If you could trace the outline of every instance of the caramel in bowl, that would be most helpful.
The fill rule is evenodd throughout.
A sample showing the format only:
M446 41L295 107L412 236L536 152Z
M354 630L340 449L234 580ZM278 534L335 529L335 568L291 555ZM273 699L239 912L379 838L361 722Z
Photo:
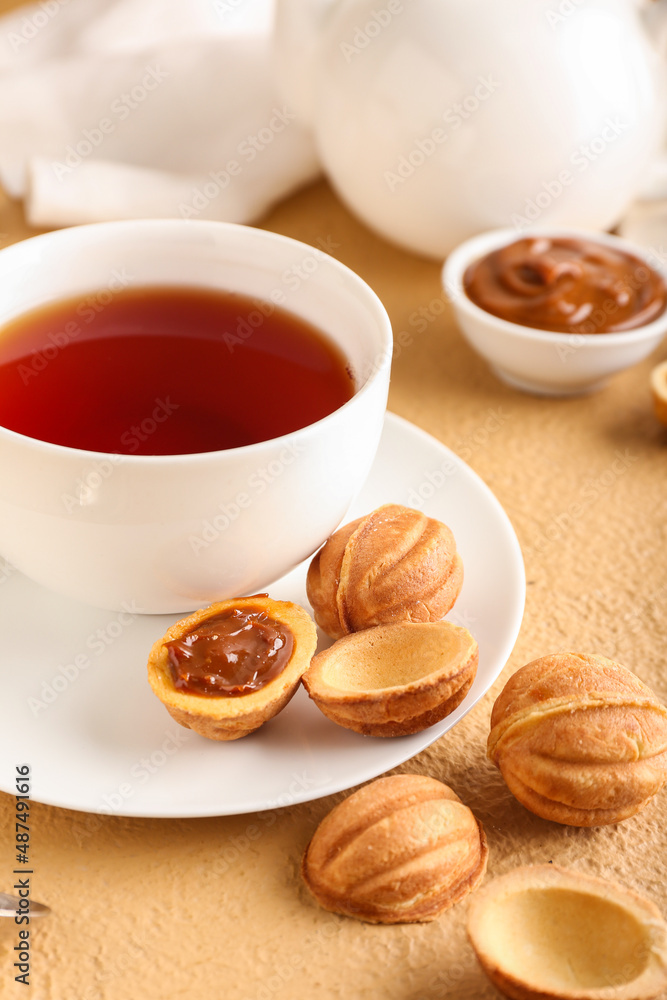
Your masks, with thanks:
M560 313L567 320L560 326L544 317L547 327L540 327L539 309L532 315L532 307L517 321L515 313L494 314L494 303L486 302L492 311L482 307L468 295L470 267L497 251L504 252L517 242L517 232L511 229L495 230L472 237L449 254L443 269L443 286L452 303L458 324L466 340L489 364L494 373L513 388L540 395L573 395L595 391L604 385L610 376L642 361L658 346L667 332L667 310L658 311L664 302L664 275L657 272L648 251L614 235L581 229L537 227L530 230L533 242L559 243L576 241L597 248L596 255L600 260L610 254L624 255L632 262L625 278L612 271L598 274L597 291L589 298L585 292L581 300L561 294L559 280L554 281L553 319ZM540 298L544 289L539 280L539 271L546 272L543 261L533 273L516 269L507 276L528 292L527 299ZM622 318L625 311L624 301L635 297L639 295L634 320L641 324L628 327ZM571 266L555 260L555 267L546 268L556 279L559 268ZM650 286L656 287L655 297L644 300L643 291ZM573 261L573 269L581 268L582 262ZM610 326L616 325L614 332L602 332ZM570 279L561 271L566 284Z
M337 724L365 735L391 737L419 732L446 717L461 703L474 681L478 663L478 644L467 630L446 621L427 623L404 622L371 628L344 637L314 657L310 667L303 677L303 683L311 698L325 715Z

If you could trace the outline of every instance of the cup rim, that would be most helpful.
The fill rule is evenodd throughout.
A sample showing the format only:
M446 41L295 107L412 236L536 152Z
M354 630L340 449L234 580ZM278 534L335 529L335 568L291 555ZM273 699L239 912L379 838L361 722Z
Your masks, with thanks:
M643 247L615 234L575 227L544 225L519 232L509 227L486 231L464 241L451 251L443 265L441 273L442 287L454 309L467 312L472 319L493 323L497 330L524 340L532 340L554 345L570 344L573 335L579 345L606 350L641 343L663 335L667 330L667 308L651 322L630 330L598 334L550 331L513 322L502 318L481 308L468 297L463 286L463 276L468 266L487 253L523 238L540 237L569 237L585 239L621 249L638 258L667 281L667 268L656 267L649 259L648 251Z
M391 322L386 309L378 295L362 277L349 267L318 248L280 233L242 224L212 220L180 219L154 219L146 218L92 223L57 229L18 241L0 250L0 269L5 255L24 251L17 248L75 238L79 232L89 233L127 230L128 236L137 230L144 233L175 228L187 230L198 229L203 231L254 234L251 238L287 245L320 255L330 267L361 293L376 321L383 345L373 363L372 369L363 383L346 402L320 419L282 435L246 445L212 451L179 453L164 455L147 455L76 448L42 440L0 425L0 438L18 442L27 447L57 455L122 463L158 465L204 462L223 455L239 456L257 454L291 440L297 435L306 437L313 433L369 392L386 369L390 370L393 350L393 338Z

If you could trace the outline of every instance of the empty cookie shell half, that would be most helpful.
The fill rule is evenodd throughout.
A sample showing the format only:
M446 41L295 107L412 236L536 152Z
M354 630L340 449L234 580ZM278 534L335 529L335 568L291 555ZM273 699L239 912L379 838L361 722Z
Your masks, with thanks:
M667 926L655 904L612 882L549 864L519 868L493 881L472 899L468 920L468 934L481 965L497 989L514 1000L647 1000L657 997L667 985Z
M365 735L388 737L416 733L436 723L448 715L461 703L474 681L478 663L478 645L468 630L446 621L430 623L402 623L380 626L346 636L316 656L302 679L311 698L322 712L335 723Z

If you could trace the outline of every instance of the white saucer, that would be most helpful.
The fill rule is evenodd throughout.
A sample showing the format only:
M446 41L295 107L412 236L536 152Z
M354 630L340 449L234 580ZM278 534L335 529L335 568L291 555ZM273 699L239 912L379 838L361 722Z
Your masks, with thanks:
M146 677L146 659L152 644L178 616L137 616L97 610L56 595L11 571L0 585L0 632L4 718L0 731L0 790L15 793L16 765L30 764L33 800L88 812L148 817L187 817L247 813L311 800L367 781L417 754L448 730L474 706L504 668L520 628L525 598L525 575L518 540L505 513L489 489L465 463L435 439L390 413L369 479L347 520L391 501L419 508L447 523L454 532L465 569L464 589L448 618L468 628L479 642L480 660L476 680L466 699L449 717L422 733L402 738L367 738L343 729L326 719L301 689L284 711L251 736L228 744L209 741L176 724L150 690ZM270 587L271 597L306 604L304 564Z

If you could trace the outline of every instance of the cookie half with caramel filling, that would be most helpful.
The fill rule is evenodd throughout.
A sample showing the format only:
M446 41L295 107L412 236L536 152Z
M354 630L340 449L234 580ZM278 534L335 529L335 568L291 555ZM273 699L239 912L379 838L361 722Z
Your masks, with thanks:
M317 640L314 622L303 608L293 603L276 601L263 594L216 603L177 622L153 645L148 662L148 678L154 692L177 722L207 738L217 740L234 740L249 734L278 713L294 694L315 650Z

